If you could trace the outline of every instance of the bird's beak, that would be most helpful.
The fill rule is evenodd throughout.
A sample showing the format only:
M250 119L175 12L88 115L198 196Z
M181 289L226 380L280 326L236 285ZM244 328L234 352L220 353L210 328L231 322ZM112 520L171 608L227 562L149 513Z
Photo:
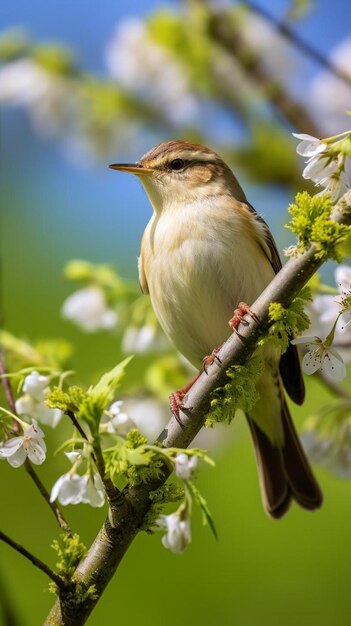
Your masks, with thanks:
M123 164L111 164L108 166L109 168L124 172L130 173L138 175L144 175L151 174L155 171L154 170L153 168L149 168L137 163L133 164L125 164L121 163Z

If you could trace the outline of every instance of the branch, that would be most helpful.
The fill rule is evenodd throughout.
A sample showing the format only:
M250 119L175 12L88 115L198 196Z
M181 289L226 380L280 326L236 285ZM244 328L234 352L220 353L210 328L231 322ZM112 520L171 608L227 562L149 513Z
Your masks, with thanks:
M208 33L217 43L233 56L246 72L249 77L262 89L265 96L276 108L285 120L300 131L305 132L317 137L320 137L320 132L313 119L308 113L305 108L290 95L279 82L270 75L261 63L260 58L245 41L241 35L240 26L237 26L227 13L222 11L212 11L208 7Z
M208 368L208 374L202 373L185 398L184 405L191 408L183 409L180 414L183 427L172 417L158 439L164 447L187 447L204 424L210 403L211 392L225 382L227 369L234 364L245 362L255 350L257 341L262 333L262 325L267 325L270 302L278 302L287 308L324 261L317 257L317 248L313 243L310 248L301 256L289 260L251 307L252 311L258 316L262 323L259 327L252 318L247 316L247 326L243 326L241 331L242 341L234 332L223 346L219 354L222 365L215 363ZM161 479L151 484L143 484L125 489L118 506L105 522L97 537L82 562L78 566L71 582L79 582L82 587L87 589L91 584L95 586L96 596L88 598L75 606L65 598L65 592L61 593L45 623L54 626L79 626L84 624L117 568L128 548L138 532L144 517L150 506L149 493L166 481L171 471L165 464ZM351 224L351 192L347 192L334 209L332 219L339 223Z
M286 24L278 20L273 16L263 7L258 5L250 0L245 0L244 4L253 12L257 13L267 21L292 44L301 51L312 58L315 61L345 83L347 86L351 87L351 76L327 57L315 49L302 39Z
M0 530L0 540L4 542L10 546L27 559L34 565L43 572L60 588L64 587L64 582L62 578L52 570L43 562L22 546L13 540Z
M31 478L38 489L40 493L49 506L53 513L58 523L61 528L67 535L72 536L72 532L68 523L63 516L59 508L55 502L50 502L50 495L46 488L35 471L31 463L27 457L25 464L25 468L28 474Z
M58 523L62 530L70 536L73 536L69 525L63 516L58 506L50 501L50 495L41 481L28 458L25 460L25 469L33 481L55 516ZM15 415L17 415L14 397L10 381L5 374L7 373L2 352L0 350L0 373L2 376L1 380L4 388L5 395L10 411ZM16 433L18 433L18 422L14 421L12 429Z
M93 449L92 458L95 463L97 469L103 483L108 501L111 508L112 515L116 507L118 508L121 496L121 493L117 487L116 488L109 476L106 475L105 465L99 440L95 437L92 445ZM67 409L66 414L71 420L74 426L78 431L84 440L91 443L88 437L79 423L73 411Z

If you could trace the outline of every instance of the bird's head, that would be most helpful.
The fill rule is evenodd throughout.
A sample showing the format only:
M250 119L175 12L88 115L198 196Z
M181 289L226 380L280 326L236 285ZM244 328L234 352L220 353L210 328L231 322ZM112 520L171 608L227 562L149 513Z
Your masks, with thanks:
M168 141L158 145L143 155L139 161L134 164L111 164L110 168L134 174L140 179L155 211L159 213L165 210L175 210L179 206L192 202L223 194L234 196L237 200L245 202L246 198L244 192L230 169L216 153L204 146L183 141Z

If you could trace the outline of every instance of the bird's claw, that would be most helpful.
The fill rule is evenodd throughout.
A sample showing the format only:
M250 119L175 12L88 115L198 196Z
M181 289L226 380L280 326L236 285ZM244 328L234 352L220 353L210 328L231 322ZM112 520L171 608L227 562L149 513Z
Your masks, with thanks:
M248 325L248 321L244 319L244 315L248 314L259 326L261 323L258 317L250 308L246 303L241 302L238 306L234 311L233 317L228 321L229 325L236 334L241 338L242 338L238 332L238 328L241 323L246 326Z
M208 374L208 367L216 361L219 366L223 363L218 355L220 351L221 347L217 348L215 348L210 355L205 356L202 360L203 368L206 374Z
M181 427L185 427L181 419L179 414L180 410L185 408L187 408L183 406L183 400L186 394L182 389L176 391L171 393L169 397L169 403L171 412L173 416Z

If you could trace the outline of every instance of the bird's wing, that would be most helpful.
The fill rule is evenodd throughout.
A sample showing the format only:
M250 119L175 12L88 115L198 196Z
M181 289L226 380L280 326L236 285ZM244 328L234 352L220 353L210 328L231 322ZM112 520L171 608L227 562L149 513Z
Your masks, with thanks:
M305 396L305 388L303 379L297 350L296 346L289 344L287 351L281 356L280 363L280 373L286 390L291 399L298 404L302 404ZM257 212L253 206L247 203L247 207L260 225L263 236L263 242L260 242L261 246L265 253L276 275L280 270L282 265L278 251L275 242L268 226L264 220Z
M144 269L143 259L142 252L138 260L139 283L142 293L146 295L149 294L149 290L147 281Z

